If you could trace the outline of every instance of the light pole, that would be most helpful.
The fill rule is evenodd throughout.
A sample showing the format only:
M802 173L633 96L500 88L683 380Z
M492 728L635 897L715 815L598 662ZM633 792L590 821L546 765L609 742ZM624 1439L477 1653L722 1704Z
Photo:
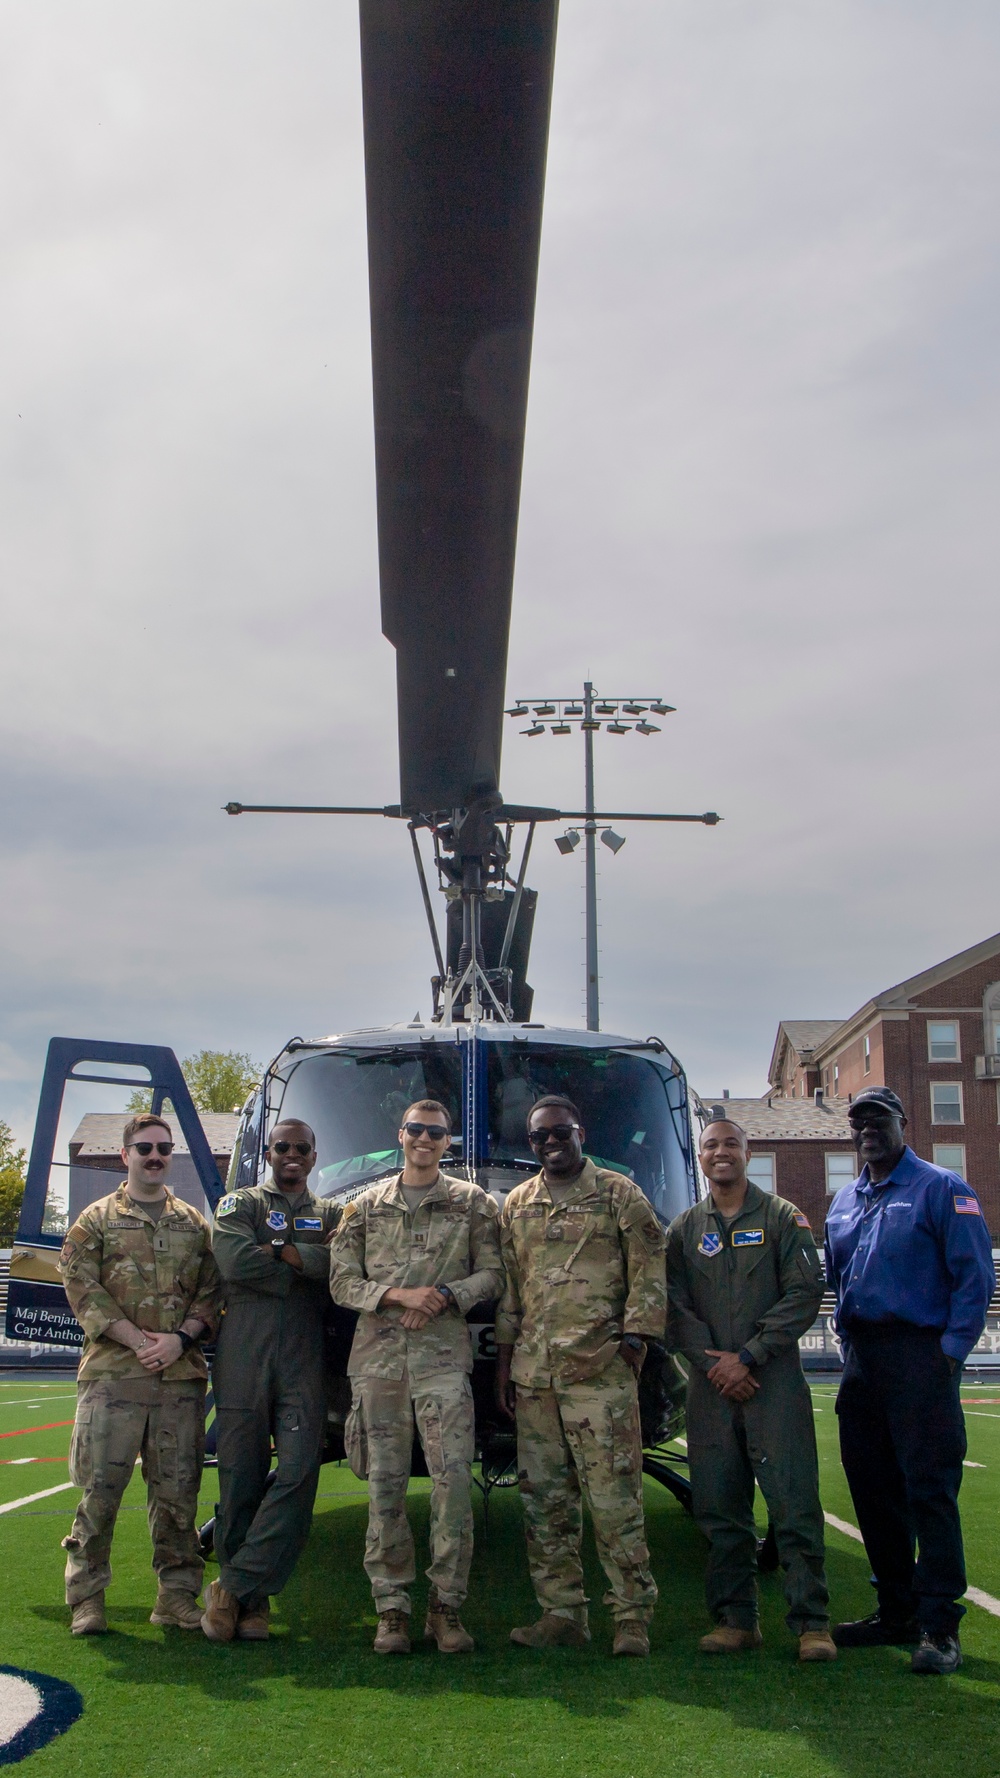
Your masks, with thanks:
M646 736L660 732L658 725L648 722L648 713L667 715L675 710L660 697L599 697L590 681L584 683L582 699L520 699L506 714L522 718L533 714L533 725L521 733L533 738L548 731L543 717L554 716L558 719L549 725L553 734L571 734L577 722L584 736L585 939L586 959L586 1029L600 1030L599 977L597 914L596 844L599 826L595 818L594 759L593 741L605 718L613 718L606 723L608 733L624 734L633 730ZM554 843L566 855L578 844L579 834L572 829ZM600 836L613 853L619 851L625 840L607 827ZM639 720L622 723L622 715Z

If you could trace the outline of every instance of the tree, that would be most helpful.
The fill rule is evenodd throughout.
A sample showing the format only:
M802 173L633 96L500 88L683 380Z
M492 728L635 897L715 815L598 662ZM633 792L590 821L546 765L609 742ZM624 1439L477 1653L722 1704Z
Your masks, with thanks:
M10 1247L16 1235L25 1185L25 1149L15 1149L12 1129L0 1119L0 1248Z
M258 1084L261 1072L246 1053L203 1050L181 1061L181 1068L196 1109L202 1113L239 1111L252 1088ZM150 1110L152 1096L150 1090L138 1089L130 1097L125 1108L131 1114ZM165 1101L165 1109L172 1110L169 1101Z

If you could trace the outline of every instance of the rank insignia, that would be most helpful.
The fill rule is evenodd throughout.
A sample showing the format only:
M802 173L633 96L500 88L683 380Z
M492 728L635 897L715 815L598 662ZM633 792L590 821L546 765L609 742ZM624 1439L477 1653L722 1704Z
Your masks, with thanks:
M734 1231L731 1242L734 1247L763 1245L765 1236L763 1229L744 1229Z
M954 1207L957 1214L981 1215L981 1209L978 1199L973 1196L956 1196L954 1198Z
M283 1232L288 1228L287 1218L283 1212L279 1210L272 1210L268 1215L266 1219L266 1226L276 1232Z
M697 1250L702 1256L713 1257L719 1254L722 1249L722 1237L718 1232L706 1231L703 1235Z

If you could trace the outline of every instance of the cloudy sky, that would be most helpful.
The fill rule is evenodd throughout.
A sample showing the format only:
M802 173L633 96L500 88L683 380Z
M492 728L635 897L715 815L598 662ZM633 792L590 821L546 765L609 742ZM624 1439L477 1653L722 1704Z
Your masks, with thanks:
M1000 411L1000 16L991 0L621 0L566 0L560 28L511 650L510 694L572 693L589 674L605 693L660 692L679 708L655 738L600 737L597 790L603 806L721 811L720 828L632 829L622 854L601 859L604 1027L668 1040L703 1091L761 1092L778 1018L845 1015L875 991L999 929L995 735ZM45 1042L53 1032L271 1052L287 1037L428 1014L431 962L405 834L390 823L224 817L226 799L386 802L396 797L393 657L378 618L357 18L349 0L3 0L0 10L0 584L3 590L0 989L0 1113L29 1135ZM537 843L536 1017L583 1023L582 860L560 858L547 835ZM508 798L579 804L580 739L527 742L510 725L503 777Z

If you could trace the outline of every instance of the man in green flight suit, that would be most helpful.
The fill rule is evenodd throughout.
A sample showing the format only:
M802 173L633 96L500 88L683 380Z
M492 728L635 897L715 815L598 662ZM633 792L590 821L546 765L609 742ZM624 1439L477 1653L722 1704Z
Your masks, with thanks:
M221 1576L208 1587L202 1627L210 1641L265 1640L269 1633L269 1600L285 1587L309 1534L326 1420L324 1380L324 1319L328 1302L329 1242L341 1214L339 1207L311 1195L306 1184L317 1158L313 1131L299 1120L285 1120L272 1129L266 1154L272 1176L266 1183L226 1195L217 1207L212 1247L225 1285L226 1304L213 1364L220 1502L214 1534ZM277 1452L277 1467L271 1479L271 1438Z
M511 1630L511 1641L530 1648L581 1647L591 1640L581 1558L582 1500L587 1497L599 1556L610 1585L604 1599L614 1618L614 1655L648 1655L648 1629L657 1595L645 1536L637 1381L649 1340L662 1338L665 1319L664 1239L660 1224L640 1188L623 1174L597 1167L583 1155L583 1122L573 1102L554 1094L538 1100L529 1114L528 1135L543 1170L509 1192L501 1217L501 1242L507 1285L496 1316L498 1406L517 1422L518 1477L525 1516L529 1569L542 1614L536 1623Z
M815 1322L824 1284L808 1219L793 1204L758 1189L747 1179L748 1145L744 1131L732 1121L708 1123L702 1133L698 1155L710 1195L673 1220L667 1239L668 1341L688 1362L687 1432L694 1516L711 1544L705 1583L708 1609L717 1626L699 1644L706 1654L731 1653L760 1646L756 1585L755 1479L767 1503L783 1568L788 1627L798 1636L801 1661L831 1661L837 1656L830 1632L824 1561L824 1521L819 1497L817 1453L811 1399L801 1366L797 1340Z

